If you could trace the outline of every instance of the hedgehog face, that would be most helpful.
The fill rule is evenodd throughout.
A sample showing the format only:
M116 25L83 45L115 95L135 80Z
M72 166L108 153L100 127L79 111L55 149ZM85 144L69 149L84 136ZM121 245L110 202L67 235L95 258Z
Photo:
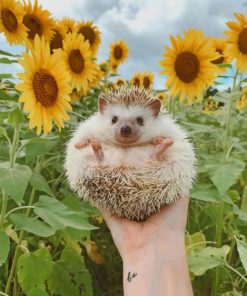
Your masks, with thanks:
M110 103L104 110L101 114L103 123L107 125L103 127L107 130L107 140L119 145L128 147L138 145L152 140L152 132L151 134L150 129L155 119L150 109L139 106L135 106L130 108L126 108L125 106L117 104L111 105Z

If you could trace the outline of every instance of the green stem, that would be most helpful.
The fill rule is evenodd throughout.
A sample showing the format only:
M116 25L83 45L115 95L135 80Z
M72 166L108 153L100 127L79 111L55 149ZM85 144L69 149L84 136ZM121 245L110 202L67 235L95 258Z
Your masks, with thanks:
M172 112L172 102L174 98L172 97L174 96L170 96L169 98L168 105L168 113L171 114Z
M19 254L19 243L15 250L14 257L13 257L11 269L9 275L6 286L5 291L6 294L9 294L10 289L13 276L15 271L15 266L16 268L17 261ZM20 239L19 242L20 244Z
M20 246L24 236L25 231L22 229L20 232L18 244L15 250L15 251L11 267L9 276L7 282L6 288L5 289L5 293L7 293L8 294L10 290L11 284L16 267L18 256L19 258L19 252ZM31 211L32 208L30 207L32 204L34 200L35 194L35 189L33 188L31 193L28 205L28 208L26 213L26 217L28 217L30 215Z
M0 291L0 295L6 296L10 296L8 294L1 292Z
M6 193L3 189L2 191L2 201L1 216L0 225L0 229L3 229L3 227L5 219L5 215L7 208L7 204L8 198Z
M14 132L13 140L10 151L10 168L13 168L15 162L16 156L16 150L18 143L19 139L20 125L17 125Z
M6 292L8 294L10 290L12 281L16 267L18 256L19 258L19 251L21 243L24 237L25 231L22 229L20 232L18 244L15 250L15 251L11 267L5 290L5 294ZM29 217L30 214L32 209L32 205L35 197L35 192L37 191L33 188L31 193L29 201L27 210L25 216L28 217ZM39 159L38 157L36 165L35 172L39 172L41 167L41 163L39 163Z
M247 283L247 278L244 276L234 268L228 264L225 264L225 268L226 267L231 270L235 273L243 280L244 280L245 283Z
M226 117L225 126L225 134L224 138L223 149L225 157L225 162L226 160L228 155L229 143L230 127L231 117L231 113L233 102L233 96L230 96L228 102ZM238 75L238 68L234 76L233 81L232 89L232 93L235 91L236 87L236 83Z
M20 125L17 125L14 131L14 134L12 144L10 148L10 168L13 168L14 166L16 155L16 150L19 140ZM2 229L4 222L6 217L5 216L7 208L8 198L6 193L3 189L3 193L2 206L1 213L0 228Z
M11 210L7 213L6 214L5 216L6 218L11 214L16 211L23 209L31 208L35 208L35 206L21 206L16 208L15 208Z
M231 241L230 247L230 251L228 257L228 262L231 263L233 255L234 250L236 243L236 241L234 237L233 237Z
M230 154L231 150L229 147L230 126L231 122L231 114L233 102L233 96L231 95L228 101L226 116L225 125L225 131L223 145L224 159L225 163ZM220 247L222 243L222 232L224 225L224 203L223 201L220 205L218 219L216 225L216 240L218 247ZM216 268L215 274L215 278L213 282L212 295L217 295L217 293L219 282L219 268ZM235 91L237 78L238 76L238 69L234 75L232 89L232 93Z
M175 96L170 96L169 99L168 106L168 110L169 114L171 114L174 119L175 113L176 101L178 98L178 96L174 97Z

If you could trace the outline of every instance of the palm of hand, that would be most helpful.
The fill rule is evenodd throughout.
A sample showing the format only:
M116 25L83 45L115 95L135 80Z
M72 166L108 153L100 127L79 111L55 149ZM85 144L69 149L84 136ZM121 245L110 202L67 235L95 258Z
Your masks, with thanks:
M182 197L175 203L171 205L163 207L160 212L153 215L143 222L137 222L115 216L104 212L103 215L110 230L115 243L122 257L130 256L138 250L143 249L151 245L156 247L154 248L160 248L168 241L179 235L179 236L184 233L186 225L189 197Z

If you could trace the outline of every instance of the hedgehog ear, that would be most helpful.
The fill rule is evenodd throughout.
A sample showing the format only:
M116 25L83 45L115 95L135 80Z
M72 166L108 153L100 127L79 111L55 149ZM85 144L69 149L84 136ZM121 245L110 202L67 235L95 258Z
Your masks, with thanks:
M157 117L159 114L161 107L161 103L159 99L157 99L153 101L148 105L148 109L149 107L153 113L154 117Z
M99 109L100 113L103 113L105 109L106 108L108 103L107 103L106 99L102 96L99 96L98 103L98 111Z

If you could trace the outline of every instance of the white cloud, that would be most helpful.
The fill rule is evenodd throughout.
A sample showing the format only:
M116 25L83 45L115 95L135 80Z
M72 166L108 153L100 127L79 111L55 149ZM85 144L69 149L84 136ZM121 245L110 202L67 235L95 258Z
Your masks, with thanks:
M164 85L165 78L159 75L160 70L159 61L162 57L163 49L165 44L169 44L169 35L182 34L183 30L187 29L191 27L203 30L206 35L221 36L226 28L225 22L233 18L233 12L243 12L244 8L241 0L216 0L144 0L58 0L38 0L43 7L51 11L55 18L60 18L66 16L74 18L77 20L84 19L93 19L102 33L102 45L99 52L99 60L106 59L109 51L109 44L117 39L124 39L128 44L130 48L130 55L128 61L120 67L120 73L126 78L130 78L135 71L151 70L156 74L155 86L160 88ZM3 43L0 38L0 47Z

